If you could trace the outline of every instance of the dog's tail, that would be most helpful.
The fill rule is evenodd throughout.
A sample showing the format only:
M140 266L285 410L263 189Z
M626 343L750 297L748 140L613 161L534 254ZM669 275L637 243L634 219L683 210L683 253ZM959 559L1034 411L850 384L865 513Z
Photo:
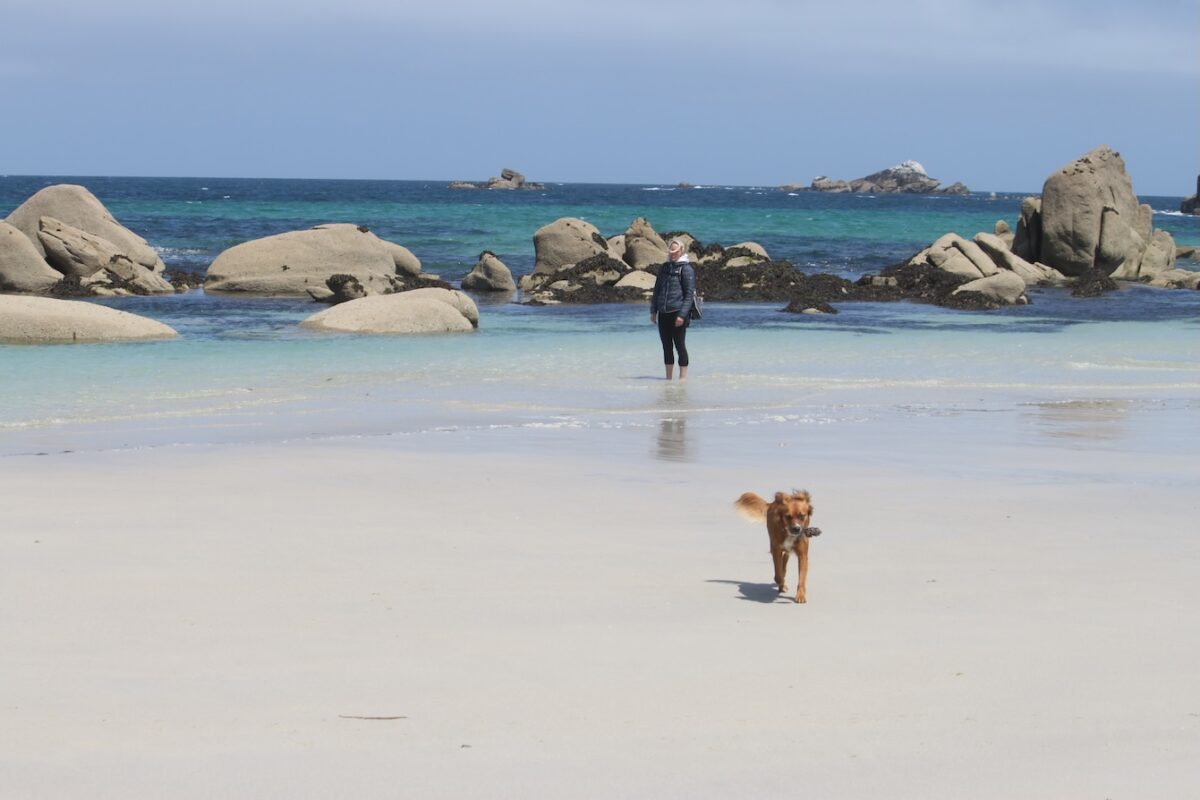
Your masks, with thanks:
M735 510L749 519L756 521L763 521L766 517L766 510L769 505L768 501L752 492L746 492L741 495L734 504Z

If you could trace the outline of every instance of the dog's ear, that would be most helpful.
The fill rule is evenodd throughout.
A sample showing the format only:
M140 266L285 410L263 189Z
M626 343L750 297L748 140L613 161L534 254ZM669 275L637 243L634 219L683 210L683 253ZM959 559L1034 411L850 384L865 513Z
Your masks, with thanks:
M776 492L774 499L774 503L778 504L782 504L787 501L787 497L784 492Z
M800 500L806 502L811 502L811 498L810 493L806 490L793 489L792 498L796 500Z

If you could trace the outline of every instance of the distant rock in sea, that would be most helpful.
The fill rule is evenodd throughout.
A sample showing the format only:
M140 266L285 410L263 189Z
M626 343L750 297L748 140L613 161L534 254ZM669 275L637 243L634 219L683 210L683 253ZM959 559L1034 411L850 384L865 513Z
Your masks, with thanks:
M518 189L539 190L545 188L544 184L526 181L525 176L521 173L505 167L498 177L494 176L483 182L453 181L448 184L448 188L455 189L488 189L509 190Z
M1188 214L1200 214L1200 175L1197 178L1197 192L1191 196L1186 198L1181 204L1180 208L1181 212Z
M778 188L783 191L813 191L831 193L866 193L871 194L898 193L960 195L970 194L970 190L959 181L940 189L940 181L929 176L923 166L916 161L908 160L865 177L849 181L832 179L826 176L817 176L807 188L800 184L786 184Z

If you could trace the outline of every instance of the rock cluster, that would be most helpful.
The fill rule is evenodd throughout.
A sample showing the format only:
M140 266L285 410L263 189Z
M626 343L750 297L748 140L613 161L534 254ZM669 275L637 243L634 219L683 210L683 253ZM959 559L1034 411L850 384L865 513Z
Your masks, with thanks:
M1102 145L1048 177L1041 197L1024 198L1014 234L1006 221L998 221L993 233L980 232L969 240L954 233L946 234L905 263L911 267L931 267L966 282L951 294L978 292L998 303L1025 302L1014 278L1018 278L1026 285L1070 286L1074 296L1091 297L1116 289L1116 279L1144 281L1156 286L1194 288L1200 281L1198 273L1174 269L1176 250L1171 235L1164 231L1151 229L1152 212L1149 206L1139 203L1120 155Z
M174 292L174 287L162 277L164 265L158 254L143 238L119 224L98 199L81 185L58 184L43 188L15 209L0 225L0 290L14 292L92 295L151 294Z
M667 260L667 241L677 238L684 242L707 299L763 299L765 293L773 291L780 300L777 274L770 289L763 286L765 276L782 272L791 277L798 275L787 262L772 263L764 248L756 243L746 242L727 247L716 244L704 246L688 233L674 232L660 235L645 218L636 218L623 233L606 239L595 226L578 218L561 218L541 228L534 234L535 264L533 272L521 278L520 285L525 301L537 303L585 303L639 301L647 300L654 285L658 267Z
M287 232L239 244L219 254L208 269L204 285L206 291L302 296L308 295L321 302L335 302L356 297L390 293L442 283L437 277L422 273L420 261L406 247L379 238L366 227L345 223L319 225L311 229Z
M956 182L940 189L940 181L929 176L922 165L916 161L908 160L870 175L849 181L831 179L825 176L818 176L806 187L800 184L786 184L780 188L786 191L811 191L831 193L901 193L963 195L969 194L970 190L963 183Z
M545 189L544 184L526 181L525 176L521 173L505 167L499 176L494 176L485 181L478 182L462 181L452 181L447 186L452 189L497 189L502 190L525 189Z

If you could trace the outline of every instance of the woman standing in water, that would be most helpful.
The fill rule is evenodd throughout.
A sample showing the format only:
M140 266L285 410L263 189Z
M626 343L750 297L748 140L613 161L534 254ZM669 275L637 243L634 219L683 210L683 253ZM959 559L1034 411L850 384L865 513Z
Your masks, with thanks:
M679 381L685 380L689 363L689 359L685 341L689 314L693 305L696 284L694 269L689 261L686 249L680 239L670 241L668 252L668 261L660 266L651 300L650 321L657 324L663 349L666 381L672 379L676 360L674 351L678 351Z

